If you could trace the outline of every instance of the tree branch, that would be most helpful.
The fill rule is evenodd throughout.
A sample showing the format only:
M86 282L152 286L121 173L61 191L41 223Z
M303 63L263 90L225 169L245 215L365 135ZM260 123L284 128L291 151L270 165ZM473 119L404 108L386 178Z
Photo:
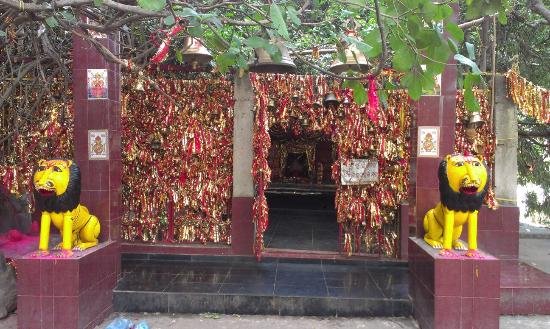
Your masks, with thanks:
M379 0L374 0L376 20L380 33L382 49L382 52L380 56L380 60L375 71L371 75L375 77L379 75L382 71L385 66L388 52L385 33L384 26L381 19L381 15L379 5Z
M550 10L545 7L541 0L530 0L529 5L529 6L533 11L541 16L550 24Z

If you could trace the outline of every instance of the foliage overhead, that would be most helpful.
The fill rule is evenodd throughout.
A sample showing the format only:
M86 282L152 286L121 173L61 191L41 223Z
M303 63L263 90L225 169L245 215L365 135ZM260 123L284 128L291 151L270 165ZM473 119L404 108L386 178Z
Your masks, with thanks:
M243 73L254 59L254 48L264 48L276 62L282 59L277 42L284 41L295 59L325 74L332 74L317 64L317 58L301 54L315 47L335 47L334 57L343 58L344 44L355 44L357 51L364 54L373 65L370 75L378 75L383 68L390 66L403 73L402 83L413 99L418 99L424 91L433 89L436 76L441 73L452 55L461 63L470 67L472 76L480 73L474 61L458 54L464 35L452 12L457 1L450 0L435 3L430 0L340 0L221 1L211 0L189 2L173 0L150 0L124 1L102 0L60 0L48 2L22 2L18 0L0 0L0 8L5 22L0 27L0 33L7 43L18 40L8 36L13 29L32 26L23 33L35 33L40 28L45 29L50 37L57 38L64 33L72 32L82 36L99 48L105 48L91 37L90 32L113 33L119 31L123 34L123 52L119 55L104 49L100 49L108 60L126 64L130 61L144 66L155 51L155 46L165 38L167 32L177 24L185 28L176 36L171 44L170 56L181 62L181 42L186 35L200 38L213 54L217 69L224 73L233 68ZM472 19L497 13L504 16L508 0L490 0L482 1L466 0L466 18ZM349 71L341 77L360 79L360 75ZM348 28L357 31L356 38L344 34ZM475 101L469 105L475 109ZM471 77L468 82L477 82Z

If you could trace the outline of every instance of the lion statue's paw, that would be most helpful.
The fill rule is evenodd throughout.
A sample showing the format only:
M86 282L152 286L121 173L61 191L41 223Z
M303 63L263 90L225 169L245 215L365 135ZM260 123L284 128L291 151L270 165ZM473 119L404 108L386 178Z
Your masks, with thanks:
M455 258L459 258L460 256L460 255L451 250L446 249L442 249L438 254L444 257Z
M33 257L44 257L49 256L49 252L47 252L49 251L39 250L34 252L30 255Z
M56 257L61 258L69 258L73 256L73 252L70 250L60 250L62 251L58 253L57 252Z
M458 241L453 244L453 247L455 250L464 251L468 249L466 247L462 242Z
M484 257L476 250L468 250L468 251L464 256L475 259L483 259Z

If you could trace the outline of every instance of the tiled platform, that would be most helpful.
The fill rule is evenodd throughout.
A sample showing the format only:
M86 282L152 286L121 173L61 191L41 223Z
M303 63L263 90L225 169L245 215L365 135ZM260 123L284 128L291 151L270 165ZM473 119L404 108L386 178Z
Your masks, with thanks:
M268 189L267 196L269 208L269 226L264 234L265 248L280 249L305 250L338 252L338 227L334 205L334 191L321 191L311 190L311 194L273 194Z
M338 252L338 225L336 221L336 215L334 211L318 211L283 209L270 209L268 230L265 232L264 237L266 248L305 250L327 251Z
M114 291L114 311L142 312L191 313L212 312L232 314L327 315L340 316L407 316L413 314L408 289L408 269L401 264L389 262L300 260L266 259L260 263L249 257L165 256L161 259L129 259L126 255L122 266L123 276Z
M545 273L529 265L516 260L501 261L501 295L500 304L501 314L508 315L527 315L531 314L550 315L550 274Z

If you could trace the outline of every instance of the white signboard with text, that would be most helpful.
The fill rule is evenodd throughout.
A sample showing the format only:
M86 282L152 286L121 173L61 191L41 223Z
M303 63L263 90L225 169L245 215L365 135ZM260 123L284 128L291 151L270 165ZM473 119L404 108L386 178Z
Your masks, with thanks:
M376 182L378 182L378 159L351 159L346 163L341 163L341 185L361 185Z

